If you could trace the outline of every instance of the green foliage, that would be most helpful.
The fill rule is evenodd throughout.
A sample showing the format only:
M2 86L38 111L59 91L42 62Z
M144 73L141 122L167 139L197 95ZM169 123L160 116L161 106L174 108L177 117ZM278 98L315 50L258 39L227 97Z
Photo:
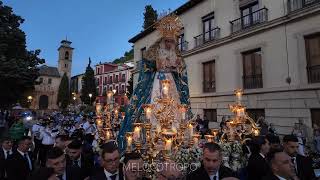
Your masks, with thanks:
M26 36L24 32L20 29L20 25L24 22L23 18L14 14L11 7L5 6L0 0L0 84L2 85L0 89L0 106L1 108L9 106L16 102L23 97L24 92L29 91L33 89L39 74L37 66L45 62L44 59L39 58L40 50L30 51L26 50Z
M64 109L67 108L67 107L69 103L70 97L69 84L69 80L66 74L65 72L61 80L61 82L59 88L58 94L58 98L57 102L60 107L60 108Z
M93 103L95 100L97 93L96 84L95 82L94 71L91 67L91 60L89 57L89 62L82 80L82 84L81 97L81 101L88 105ZM92 95L91 100L89 96L89 95L91 93Z
M146 5L145 8L144 17L144 21L143 28L146 29L151 26L151 25L157 21L158 15L156 9L155 11L151 5Z
M130 51L127 51L123 54L125 55L121 57L114 60L112 63L117 64L122 64L129 61L133 59L134 55L134 52L132 48Z

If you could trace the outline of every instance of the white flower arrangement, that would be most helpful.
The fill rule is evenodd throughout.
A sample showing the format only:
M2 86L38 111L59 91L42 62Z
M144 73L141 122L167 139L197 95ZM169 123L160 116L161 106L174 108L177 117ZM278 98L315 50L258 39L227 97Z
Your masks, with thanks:
M244 158L242 150L242 146L241 143L237 142L227 142L225 143L221 143L219 144L222 150L222 152L223 158L222 156L223 161L223 165L230 168L234 171L237 171L245 166L247 160Z
M173 159L176 163L180 165L182 170L184 174L187 174L190 170L191 165L192 167L192 169L196 169L200 167L201 165L201 158L203 153L202 148L198 148L194 147L190 149L182 148L175 154Z

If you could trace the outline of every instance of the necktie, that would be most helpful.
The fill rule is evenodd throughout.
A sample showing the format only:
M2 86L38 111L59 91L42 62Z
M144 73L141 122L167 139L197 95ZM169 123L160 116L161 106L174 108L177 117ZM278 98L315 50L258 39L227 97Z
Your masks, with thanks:
M215 176L214 175L213 180L217 180L217 176Z
M24 158L28 165L30 170L32 170L31 164L29 160L28 156L25 152L24 157Z
M113 174L115 175L110 176L111 180L116 180L117 174Z
M79 165L78 160L74 160L73 163L74 166L79 167Z
M296 161L295 157L292 157L291 160L295 170L296 174L298 173L296 167L296 162L294 161Z
M6 160L10 154L10 151L7 151L6 154Z

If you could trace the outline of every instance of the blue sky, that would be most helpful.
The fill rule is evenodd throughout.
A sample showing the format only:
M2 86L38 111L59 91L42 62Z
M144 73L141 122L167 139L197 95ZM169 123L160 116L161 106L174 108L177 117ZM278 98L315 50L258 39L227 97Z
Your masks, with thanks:
M46 64L52 66L57 66L58 56L57 48L59 47L60 41L66 38L74 43L71 44L75 48L73 56L72 75L83 73L88 62L88 58L91 57L92 63L94 65L100 62L106 62L122 56L124 52L130 50L132 45L127 41L142 30L144 6L150 3L159 13L169 9L174 10L188 0L3 0L4 4L12 7L15 14L22 16L26 20L21 27L27 35L27 48L30 50L41 49L41 57L46 59Z

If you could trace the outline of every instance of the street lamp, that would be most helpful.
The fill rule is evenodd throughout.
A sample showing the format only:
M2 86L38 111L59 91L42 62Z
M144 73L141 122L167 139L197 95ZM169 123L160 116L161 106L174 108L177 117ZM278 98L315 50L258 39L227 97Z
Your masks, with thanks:
M27 98L27 102L29 103L29 108L30 108L32 101L33 97L29 95Z
M91 104L92 93L89 93L90 101L90 106Z

